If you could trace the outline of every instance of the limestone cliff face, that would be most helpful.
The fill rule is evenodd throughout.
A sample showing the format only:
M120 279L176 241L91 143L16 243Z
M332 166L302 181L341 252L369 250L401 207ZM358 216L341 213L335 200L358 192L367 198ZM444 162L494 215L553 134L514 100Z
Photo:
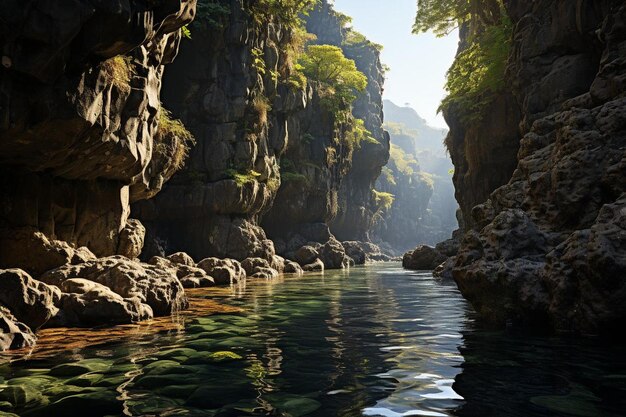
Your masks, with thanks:
M192 27L192 39L183 41L179 58L164 78L163 101L194 135L197 143L184 170L173 178L154 199L136 205L139 218L147 225L149 241L159 241L167 252L182 250L197 258L212 256L237 258L241 260L251 256L270 258L274 253L273 245L258 224L258 217L271 206L281 182L279 171L278 158L286 149L290 136L290 117L305 106L311 93L291 88L277 78L285 72L287 47L293 34L275 15L258 21L250 10L255 2L240 0L226 0L218 3L219 11L204 15L201 9Z
M159 97L164 65L170 63L176 55L182 26L191 21L195 12L195 0L159 2L141 1L131 2L78 0L69 5L64 2L4 1L0 7L2 55L0 103L0 267L20 267L40 273L34 264L32 246L37 232L76 246L86 246L100 257L119 253L126 231L132 198L141 198L141 190L149 188L154 178L164 174L150 169L155 143L153 139L158 129Z
M351 240L370 241L369 232L374 225L377 206L372 196L372 191L383 168L389 160L390 142L389 134L383 130L383 108L382 97L384 81L384 72L380 59L380 51L368 41L360 42L348 42L343 48L346 57L354 60L359 70L365 74L368 79L368 85L365 92L358 97L353 106L353 115L358 119L363 120L366 128L371 134L375 141L363 141L354 153L352 168L342 182L339 197L339 209L337 217L331 222L331 231L341 240Z
M332 115L321 108L316 97L316 85L312 86L314 99L306 110L297 117L295 129L299 134L292 137L282 165L287 175L283 175L283 184L273 207L265 217L263 224L272 238L280 239L278 246L288 252L294 250L297 243L302 244L301 239L325 243L331 232L341 240L369 240L368 232L372 228L376 206L372 194L375 181L389 157L389 138L382 128L382 89L384 81L384 74L378 49L364 38L349 43L350 33L344 26L342 18L327 1L322 1L309 15L306 22L307 30L316 36L315 43L341 46L346 57L355 61L357 68L368 77L368 85L366 91L358 96L353 105L353 116L364 121L364 125L371 133L375 141L363 141L352 149L346 141L345 132L347 127L333 126ZM288 244L298 234L293 245Z
M549 324L559 330L588 333L609 332L622 326L626 315L626 171L626 60L626 5L621 1L572 2L561 0L546 0L531 2L509 0L504 3L515 26L513 50L510 58L508 75L513 94L521 113L522 138L515 168L510 181L493 192L488 201L473 209L473 229L466 234L452 273L461 290L482 317L500 324L506 321Z
M353 150L345 139L345 132L348 127L336 122L333 114L326 110L320 102L319 89L316 84L311 84L309 92L310 96L306 108L289 122L290 140L286 153L281 159L281 185L272 207L263 217L263 227L271 238L275 240L278 253L285 254L292 252L308 241L324 243L330 238L328 223L337 216L340 187L343 180L352 166ZM289 243L295 237L294 243Z

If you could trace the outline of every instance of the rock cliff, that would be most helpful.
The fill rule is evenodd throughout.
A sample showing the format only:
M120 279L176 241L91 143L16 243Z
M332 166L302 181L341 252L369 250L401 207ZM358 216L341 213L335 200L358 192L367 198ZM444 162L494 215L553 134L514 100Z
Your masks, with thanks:
M296 118L294 126L299 135L294 136L281 163L283 173L283 184L273 207L264 218L263 224L272 238L277 239L277 247L285 253L294 252L299 244L308 241L323 243L333 234L340 240L356 240L369 241L368 233L373 224L376 205L372 192L376 180L389 157L389 138L382 128L382 96L384 73L378 48L362 36L345 27L345 16L336 12L328 2L322 1L314 8L306 19L307 30L315 36L313 43L339 46L347 58L354 60L358 70L366 75L368 82L366 90L357 96L352 109L353 118L362 120L364 126L369 132L370 139L351 145L347 137L349 126L339 127L333 125L332 115L320 107L313 84L313 99L307 109Z
M470 300L482 318L497 324L514 323L547 325L558 330L588 333L607 333L621 328L626 315L626 194L626 60L626 7L622 1L571 2L559 0L529 2L505 0L507 12L514 24L513 44L507 74L511 92L493 112L492 130L482 131L481 136L492 141L489 147L480 146L468 136L452 134L450 146L458 173L454 175L459 196L461 176L467 179L469 149L474 148L476 157L500 149L513 150L518 147L517 137L504 124L520 121L521 140L514 164L494 165L485 162L483 179L496 172L500 177L490 188L505 179L509 167L514 167L511 178L490 194L488 201L475 207L489 187L468 183L472 196L460 199L466 218L471 214L470 228L464 239L452 273L464 296ZM518 109L501 115L509 100L514 100ZM459 126L452 123L452 132L459 132ZM492 131L494 136L483 134Z
M150 249L143 256L155 255L161 251L184 251L199 259L208 256L229 257L241 260L253 256L269 259L275 254L273 246L258 223L258 219L272 204L281 183L278 158L286 149L290 135L290 117L305 106L311 93L288 85L289 72L288 53L295 32L280 17L255 9L255 2L231 0L201 7L196 20L191 27L191 39L182 43L179 57L164 78L163 101L194 135L197 142L183 171L171 180L154 199L137 204L134 210L147 227Z
M184 154L190 139L180 125L168 118L159 98L164 67L177 56L182 27L194 19L196 0L159 2L140 1L132 2L78 0L71 2L6 1L0 7L0 41L3 47L0 99L0 269L2 291L1 312L4 321L0 349L20 347L34 343L33 332L43 325L75 325L62 318L78 314L86 325L89 310L99 304L97 324L132 322L184 308L186 303L181 284L172 273L143 266L131 260L140 254L145 230L139 222L130 218L130 202L151 196L176 170L176 159L170 156ZM47 285L44 276L52 270L65 277L52 285ZM60 284L66 278L93 278L87 282ZM79 277L63 275L62 268L90 272L80 273ZM182 129L175 131L166 128L175 125Z
M153 140L158 129L159 95L164 65L170 63L176 55L180 38L180 27L193 19L195 1L174 1L148 7L147 2L103 4L87 0L74 2L70 8L58 2L15 1L3 2L0 11L3 21L0 37L3 47L1 82L0 169L2 173L0 184L0 266L31 268L37 261L24 248L38 245L35 232L78 246L86 246L98 256L118 254L127 226L134 187L148 187L151 179L163 173L151 171L151 159L157 143Z

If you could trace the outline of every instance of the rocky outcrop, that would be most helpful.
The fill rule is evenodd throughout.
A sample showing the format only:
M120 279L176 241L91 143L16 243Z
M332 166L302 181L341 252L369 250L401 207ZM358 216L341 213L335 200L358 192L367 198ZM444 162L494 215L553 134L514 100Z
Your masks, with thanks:
M426 245L420 245L415 250L407 252L403 257L402 264L404 268L414 270L425 270L432 271L447 259L446 256L434 248Z
M85 246L98 256L116 255L122 233L127 223L131 198L129 185L148 183L151 176L159 174L149 169L160 107L159 94L164 65L170 63L176 55L182 26L194 18L195 0L172 1L158 4L146 2L103 4L87 0L79 0L69 8L57 2L42 4L35 1L5 3L0 12L3 22L0 38L3 44L3 62L0 125L0 241L0 267L29 266L12 264L7 253L18 252L30 244L31 234L21 232L24 228L41 232L49 238L63 241L75 247Z
M194 135L197 143L184 170L173 178L154 199L137 204L134 209L148 230L148 240L159 240L167 252L183 250L198 260L210 256L234 258L240 261L250 257L261 257L269 260L275 253L262 228L258 226L258 217L271 206L281 181L279 174L278 158L284 151L290 138L289 121L292 114L303 108L307 99L306 91L289 87L286 82L289 76L288 50L293 34L292 28L277 15L263 11L264 6L248 0L222 0L212 8L203 8L191 28L193 38L182 43L179 57L164 76L163 101ZM145 257L159 254L146 252Z
M0 81L0 268L22 268L2 270L0 281L3 309L2 348L33 345L33 332L43 325L60 324L129 322L153 316L149 303L158 315L185 305L178 279L170 280L160 271L150 271L126 258L96 259L114 255L136 258L141 252L145 230L140 222L129 218L131 202L151 196L173 174L172 163L157 160L169 151L183 155L190 137L164 128L172 121L164 117L159 98L164 67L176 57L182 29L195 15L196 0L113 2L77 0L69 6L60 2L8 1L0 7L3 70ZM122 320L114 319L122 304L128 315ZM127 267L125 272L111 264L112 260ZM69 279L92 279L79 284ZM98 281L106 282L107 287L97 285ZM139 294L128 294L134 287Z
M514 42L508 71L516 102L521 110L522 138L514 172L509 182L492 193L488 201L472 209L472 229L465 236L452 273L463 294L470 300L482 319L496 323L539 323L559 330L587 333L601 333L620 329L625 319L626 269L625 246L626 180L625 63L622 55L626 44L626 6L620 1L579 2L575 7L562 0L546 0L532 3L506 1L507 10L515 25Z

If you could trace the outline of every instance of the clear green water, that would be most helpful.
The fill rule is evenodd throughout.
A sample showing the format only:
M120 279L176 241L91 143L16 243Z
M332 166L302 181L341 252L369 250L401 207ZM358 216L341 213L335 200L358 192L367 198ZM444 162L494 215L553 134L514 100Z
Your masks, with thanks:
M311 416L594 416L626 416L626 363L622 346L601 345L597 340L537 338L484 331L475 326L470 309L453 285L434 281L430 275L404 271L396 264L385 264L288 280L280 283L248 283L247 288L219 294L219 302L243 308L244 313L185 319L183 330L149 333L123 341L106 342L87 348L69 350L44 359L21 359L0 366L0 408L22 416Z

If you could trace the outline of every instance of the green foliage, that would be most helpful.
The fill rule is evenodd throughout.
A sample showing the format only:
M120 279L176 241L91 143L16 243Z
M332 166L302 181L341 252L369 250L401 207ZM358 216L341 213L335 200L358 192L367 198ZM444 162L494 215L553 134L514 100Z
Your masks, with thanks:
M397 182L393 172L389 167L386 166L382 168L382 170L381 175L388 184L395 186L397 185Z
M322 105L339 119L339 113L348 110L356 97L355 91L364 91L367 86L367 77L357 69L355 62L345 57L341 48L331 45L311 45L306 48L306 53L301 56L299 62L306 77L321 84L320 93Z
M136 73L132 63L132 58L129 56L118 55L103 62L100 67L103 74L107 81L120 90L126 93L130 92L130 83L132 76Z
M192 39L191 32L189 25L186 25L181 28L181 33L183 37L184 38L188 39Z
M359 148L363 141L374 144L380 144L371 134L369 130L365 128L364 120L353 118L349 126L349 130L346 132L345 139L353 148Z
M176 170L182 168L189 154L190 148L196 143L192 133L188 131L182 122L178 119L174 119L169 111L161 107L159 114L158 126L156 134L154 138L155 146L155 153L169 159L172 167Z
M489 93L497 93L503 90L505 86L504 76L508 57L511 45L511 37L512 27L509 19L505 19L500 25L487 27L483 32L476 36L473 42L463 51L459 53L448 73L446 87L449 94L442 102L442 107L446 107L452 104L458 104L469 119L475 119L481 115L480 111L490 100Z
M417 130L408 128L405 124L401 123L393 122L385 122L382 127L389 132L393 136L410 136L415 138L419 136L419 132Z
M419 171L419 165L417 161L413 156L408 154L401 148L395 144L391 144L390 155L390 159L395 166L398 172L399 172L406 176L410 176Z
M449 93L442 103L440 110L456 104L462 111L461 118L468 122L479 120L483 115L481 111L492 99L495 93L501 92L505 87L504 75L511 45L512 25L505 12L502 0L418 0L418 10L414 27L415 33L432 30L439 36L444 36L459 25L464 25L468 31L465 47L457 56L447 75L446 89Z
M380 192L374 189L372 191L372 195L375 203L379 211L386 211L390 210L396 197L392 194L387 192Z
M345 45L350 46L370 46L379 51L383 51L383 45L373 42L368 39L362 34L351 28L346 31L346 36L344 42Z
M339 47L331 45L311 45L306 48L306 53L301 57L300 62L303 67L304 74L311 79L327 85L335 89L341 88L362 91L367 87L367 79L365 75L358 70L354 60L347 59Z
M247 183L255 182L261 174L253 170L250 170L244 173L242 173L235 169L228 169L225 173L228 178L234 180L239 187L241 187Z
M192 25L196 27L204 25L212 29L218 29L223 27L227 18L231 12L228 6L221 4L219 0L198 0L196 8L196 17Z
M305 175L297 173L291 172L281 172L281 177L283 181L287 183L289 182L293 182L305 184L308 184L309 182L308 178Z
M432 30L436 35L441 37L448 34L469 18L470 10L470 0L417 0L418 9L415 23L413 29L414 33L426 32Z

